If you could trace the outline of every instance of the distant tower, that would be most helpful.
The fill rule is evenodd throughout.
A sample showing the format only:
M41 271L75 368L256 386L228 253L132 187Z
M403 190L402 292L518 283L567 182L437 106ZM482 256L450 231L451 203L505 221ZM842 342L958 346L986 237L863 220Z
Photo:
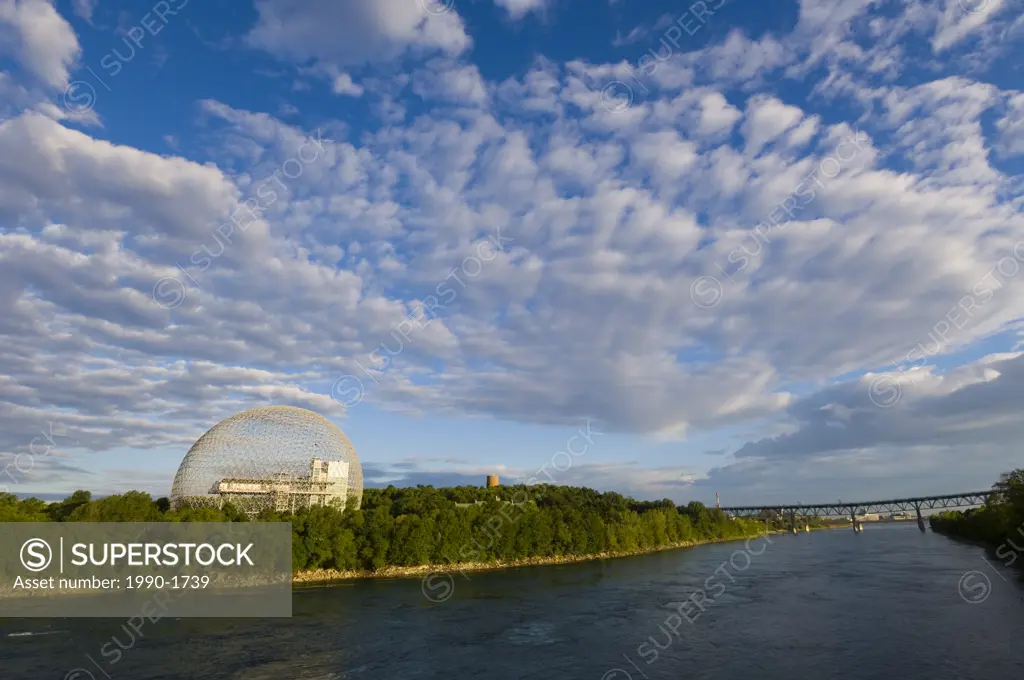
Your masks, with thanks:
M718 492L716 492L716 508L720 508L720 503L719 496Z
M486 484L487 488L499 486L499 477L496 475L488 475L486 479Z

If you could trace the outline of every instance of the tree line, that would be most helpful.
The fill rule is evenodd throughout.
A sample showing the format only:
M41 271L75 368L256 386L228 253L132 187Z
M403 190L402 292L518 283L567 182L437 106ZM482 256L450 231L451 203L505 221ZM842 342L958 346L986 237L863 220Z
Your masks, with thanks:
M773 522L757 519L729 519L722 511L695 501L681 507L668 499L652 502L638 501L614 492L602 493L591 489L540 484L528 486L434 488L430 487L365 489L360 509L309 508L288 514L266 510L252 520L233 506L172 509L167 498L154 499L148 494L137 491L96 499L87 491L77 491L63 500L50 503L34 498L20 500L12 494L0 494L0 521L65 522L207 522L282 521L292 523L293 569L379 570L388 566L504 562L524 559L635 553L679 544L753 536L775 527Z
M964 511L946 511L930 516L930 525L934 531L994 547L996 555L1007 567L1015 563L1024 547L1024 468L1002 474L985 506Z

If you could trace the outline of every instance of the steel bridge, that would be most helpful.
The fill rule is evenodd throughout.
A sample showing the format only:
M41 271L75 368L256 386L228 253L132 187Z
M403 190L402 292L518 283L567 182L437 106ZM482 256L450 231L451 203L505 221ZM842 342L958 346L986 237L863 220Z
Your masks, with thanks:
M837 516L850 517L856 528L858 513L906 512L915 511L920 529L925 530L921 510L984 505L995 492L991 490L944 495L886 500L854 502L844 502L840 500L834 503L725 507L720 509L730 517L762 517L773 514L789 516L794 532L796 528L796 518L822 517Z

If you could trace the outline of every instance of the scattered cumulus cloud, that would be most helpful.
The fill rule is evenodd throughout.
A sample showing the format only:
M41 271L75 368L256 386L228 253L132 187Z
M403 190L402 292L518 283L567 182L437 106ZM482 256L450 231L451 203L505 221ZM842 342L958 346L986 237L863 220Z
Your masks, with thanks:
M338 398L337 379L354 375L367 403L398 416L434 415L573 427L590 417L609 433L680 450L704 435L734 442L700 470L684 460L586 460L559 480L656 498L722 492L775 499L793 485L845 494L862 481L884 490L896 473L914 470L928 483L980 478L1006 468L1021 434L1014 415L1024 375L1014 344L993 351L1024 315L1021 180L1013 165L1024 151L1024 93L960 68L958 59L1011 21L1009 1L991 0L981 12L966 12L961 3L883 3L801 0L795 27L754 37L723 27L705 46L674 50L650 68L592 58L561 62L540 56L500 79L474 62L474 40L458 6L440 13L416 0L259 0L245 43L278 63L265 82L303 85L293 102L274 95L269 111L237 94L196 101L185 127L159 130L152 147L138 148L61 111L58 94L79 67L76 33L50 2L0 0L0 42L20 71L0 75L0 373L0 462L14 459L45 426L58 425L74 451L40 463L39 472L71 480L86 473L89 452L181 450L215 420L251 405L286 402L343 420L358 407ZM366 478L381 483L480 483L484 462L417 460L399 466L369 461ZM536 0L495 0L503 16L519 21L549 8ZM615 42L640 47L653 38L633 29ZM87 20L94 4L76 1L74 11ZM502 476L531 472L518 460ZM806 81L805 96L791 95L793 83Z

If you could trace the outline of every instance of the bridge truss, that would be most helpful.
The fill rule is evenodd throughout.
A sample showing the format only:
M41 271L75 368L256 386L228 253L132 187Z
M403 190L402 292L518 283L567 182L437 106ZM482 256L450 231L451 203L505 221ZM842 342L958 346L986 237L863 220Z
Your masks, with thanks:
M774 512L784 516L817 517L840 516L849 517L860 512L871 513L916 512L923 509L947 508L984 505L995 492L989 491L970 492L938 496L844 503L839 500L835 503L768 506L725 507L720 509L731 517L759 517L768 512Z

